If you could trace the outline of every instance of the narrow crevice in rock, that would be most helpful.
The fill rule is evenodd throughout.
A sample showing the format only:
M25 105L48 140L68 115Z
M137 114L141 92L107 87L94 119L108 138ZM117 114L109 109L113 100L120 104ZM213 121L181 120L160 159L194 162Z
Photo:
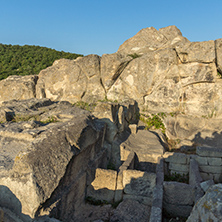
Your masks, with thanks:
M82 99L85 95L86 93L86 91L84 91L81 96L80 98ZM87 87L86 86L86 88L87 88Z
M100 56L99 65L99 73L100 79L100 83L103 89L104 89L105 94L106 96L107 92L103 83L101 73L101 58Z
M39 78L38 75L34 81L34 85L35 84L33 88L34 93L32 94L34 94L34 98L36 98L37 94L37 87L36 89L37 85L37 83Z
M133 59L131 59L131 60L124 62L120 64L117 70L113 76L111 80L111 83L107 90L108 91L117 80L120 76L124 70Z
M182 86L183 88L188 86L191 85L202 83L216 83L213 81L206 81L202 80L204 81L198 81L190 83L187 84Z
M101 77L100 79L100 83L105 92L106 95L107 92L105 88Z
M216 44L217 40L214 41L215 47L215 62L218 74L219 73L222 77L222 71L219 67L218 65L218 61L217 48L217 42Z
M132 60L128 61L127 61L120 64L115 74L113 75L112 80L113 81L115 82L121 74L123 71Z
M173 49L175 52L178 59L178 63L183 63L183 62L180 57L176 49L177 48L173 48Z

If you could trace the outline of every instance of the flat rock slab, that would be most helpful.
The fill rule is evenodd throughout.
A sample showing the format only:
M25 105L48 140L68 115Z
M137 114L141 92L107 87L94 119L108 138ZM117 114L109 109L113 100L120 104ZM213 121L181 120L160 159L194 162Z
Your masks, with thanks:
M137 154L139 162L145 162L156 163L158 162L158 158L162 156L164 152L164 147L161 145L160 140L155 134L147 130L137 130L139 131L135 134L131 134L126 141L125 141L121 144L120 148L122 151L127 150L135 152Z

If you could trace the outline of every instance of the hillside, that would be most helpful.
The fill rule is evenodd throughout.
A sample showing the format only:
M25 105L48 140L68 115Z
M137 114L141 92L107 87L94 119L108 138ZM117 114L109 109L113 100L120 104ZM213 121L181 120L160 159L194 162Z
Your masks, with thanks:
M25 76L23 75L37 74L43 69L48 68L46 67L51 66L56 59L66 58L69 59L74 59L83 55L78 54L56 51L56 50L44 47L24 45L25 46L0 44L0 80L4 79L11 75L20 75Z

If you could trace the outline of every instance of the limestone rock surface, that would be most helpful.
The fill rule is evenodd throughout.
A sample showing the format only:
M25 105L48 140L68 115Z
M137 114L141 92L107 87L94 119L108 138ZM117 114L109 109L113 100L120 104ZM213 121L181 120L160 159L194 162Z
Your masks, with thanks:
M222 186L221 184L217 184L210 187L205 195L197 202L192 211L187 221L189 222L198 221L213 221L218 222L222 220L222 216L221 212L222 208Z
M174 44L178 42L179 41L183 40L182 34L178 28L174 26L169 26L159 30L159 31L152 27L146 28L145 28L140 31L134 36L131 38L127 40L119 47L118 52L126 54L131 54L136 53L141 54L156 50L157 49L163 48L172 44Z
M31 75L29 76L9 76L7 79L0 81L0 103L1 101L14 100L12 99L21 100L33 98L36 96L36 91L35 87L37 82L38 76Z
M10 102L4 104L6 108L11 109L13 116L13 121L5 122L0 125L0 144L1 148L0 175L0 185L8 188L16 197L22 205L22 213L26 214L33 218L39 206L51 197L52 194L59 185L61 180L67 172L67 168L73 158L83 152L90 147L95 150L96 144L100 147L103 140L103 130L105 125L101 123L97 123L92 119L88 117L89 112L85 111L73 106L69 103L64 102L58 103L52 102L48 99L39 100L34 99L30 100L14 102L10 107ZM91 158L95 158L95 152L93 153Z
M104 98L105 92L100 82L100 57L96 55L91 55L73 60L63 59L55 61L53 65L44 70L39 73L39 79L37 83L36 88L37 98L48 98L54 100L67 100L73 103L81 100L90 101L102 99Z
M152 27L143 29L134 36L124 42L116 53L110 54L105 54L101 57L97 55L89 55L84 57L80 57L75 60L62 59L55 61L53 65L40 72L38 76L26 77L10 77L0 82L2 90L0 92L0 101L15 99L25 99L33 97L42 98L48 98L57 101L65 100L73 103L81 100L90 103L105 99L121 101L128 99L133 99L137 101L140 107L150 112L178 112L201 117L213 112L218 116L222 116L221 88L222 82L217 73L222 73L221 50L222 48L221 39L202 42L191 42L187 40L176 26L170 26L157 30ZM10 88L9 85L13 85L13 93L9 93L5 87Z

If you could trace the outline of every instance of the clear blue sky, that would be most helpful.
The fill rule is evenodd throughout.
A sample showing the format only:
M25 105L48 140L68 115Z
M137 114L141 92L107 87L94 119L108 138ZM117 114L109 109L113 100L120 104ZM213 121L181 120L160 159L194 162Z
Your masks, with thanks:
M204 1L206 0L176 0L112 0L15 0L0 0L0 43L6 44L33 45L38 45L47 47L62 51L84 54L96 54L101 55L107 53L114 53L123 42L134 35L143 28L152 26L157 29L171 25L176 25L181 31L183 35L191 41L197 41L214 40L222 37L222 0Z

